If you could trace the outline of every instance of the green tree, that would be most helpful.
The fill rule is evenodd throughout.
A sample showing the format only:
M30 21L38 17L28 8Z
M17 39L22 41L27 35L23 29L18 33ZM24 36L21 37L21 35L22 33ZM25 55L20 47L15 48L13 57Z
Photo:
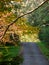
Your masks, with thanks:
M42 26L44 24L49 23L48 20L49 22L49 3L47 2L46 1L43 5L36 10L30 15L29 14L28 20L30 24L36 26L40 26L41 25Z

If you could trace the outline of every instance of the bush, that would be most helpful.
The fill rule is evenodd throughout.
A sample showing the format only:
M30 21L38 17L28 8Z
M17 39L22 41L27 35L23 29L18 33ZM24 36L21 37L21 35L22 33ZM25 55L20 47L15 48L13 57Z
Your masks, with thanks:
M16 56L16 57L11 60L13 61L2 61L0 64L1 65L21 65L19 64L23 62L23 57L21 56Z
M22 63L23 59L22 56L20 55L20 51L21 51L20 40L19 40L19 36L17 34L13 34L14 38L9 34L9 37L8 38L10 37L10 39L8 41L6 40L6 42L3 41L0 41L0 65L19 65L20 63ZM16 43L14 44L14 43ZM16 45L15 45L16 44Z
M39 33L39 39L44 42L47 44L45 45L49 45L49 26L46 26L42 28L41 29Z
M21 47L19 46L15 47L17 46L0 46L0 65L18 65L23 62L23 58L21 54L20 56L20 54L21 49L20 51Z

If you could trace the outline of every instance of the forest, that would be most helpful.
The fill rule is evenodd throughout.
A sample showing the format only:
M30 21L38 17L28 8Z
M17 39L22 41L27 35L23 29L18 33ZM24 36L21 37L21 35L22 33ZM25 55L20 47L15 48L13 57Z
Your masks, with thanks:
M21 65L19 64L23 63L24 59L23 54L23 43L25 47L25 44L28 44L29 46L29 42L31 45L31 43L35 44L34 43L38 46L41 51L41 52L45 57L45 58L49 60L49 0L0 0L0 65ZM26 65L28 64L23 64Z

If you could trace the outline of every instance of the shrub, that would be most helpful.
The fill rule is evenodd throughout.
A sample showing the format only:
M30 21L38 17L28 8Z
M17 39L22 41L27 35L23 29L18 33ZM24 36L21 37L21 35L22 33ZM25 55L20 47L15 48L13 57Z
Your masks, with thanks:
M21 51L21 46L19 45L20 44L19 36L17 34L14 34L14 38L12 36L10 36L10 34L9 34L9 37L7 36L8 38L11 38L8 41L6 40L6 42L2 41L0 42L0 65L19 65L20 63L22 63L23 59L22 56L20 55L20 51ZM14 43L16 43L14 44ZM16 45L15 45L16 44Z
M11 60L13 61L2 61L0 64L1 65L20 65L23 61L23 57L19 55L20 56L16 56L16 57Z
M39 39L44 42L45 42L48 47L49 43L49 26L44 26L46 27L42 27L39 33Z

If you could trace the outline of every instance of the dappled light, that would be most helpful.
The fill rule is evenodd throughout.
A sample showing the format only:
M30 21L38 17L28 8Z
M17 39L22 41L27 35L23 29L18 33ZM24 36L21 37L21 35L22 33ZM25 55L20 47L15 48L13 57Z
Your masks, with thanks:
M38 35L36 34L27 34L29 35L26 34L20 37L20 39L21 42L39 42Z

